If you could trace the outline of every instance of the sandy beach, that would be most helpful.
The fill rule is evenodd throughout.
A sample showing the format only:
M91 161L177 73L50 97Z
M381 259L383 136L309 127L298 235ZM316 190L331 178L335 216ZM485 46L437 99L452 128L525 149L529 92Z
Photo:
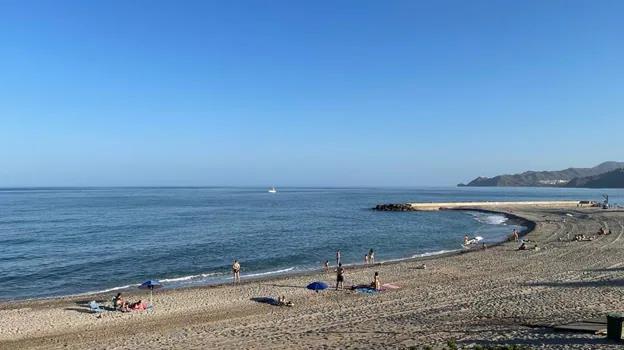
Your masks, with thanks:
M154 296L155 311L125 313L109 311L97 316L88 312L85 304L94 299L108 305L113 294L6 303L0 304L0 349L125 349L153 348L176 349L288 349L425 348L443 348L450 339L467 348L479 345L514 344L546 349L619 349L622 345L606 341L606 337L589 334L553 332L549 326L624 311L622 286L624 279L624 211L604 210L589 208L500 208L495 210L514 214L535 222L537 227L525 237L541 250L517 251L518 243L512 242L469 253L353 269L347 268L345 285L370 283L374 272L379 271L382 283L391 283L401 287L372 295L330 289L318 294L304 288L310 281L321 280L334 286L335 274L321 272L245 282L241 284L159 291ZM276 297L282 294L294 302L294 307L280 307L254 301L253 297ZM576 234L594 235L601 227L613 233L598 237L592 241L577 242L570 239ZM145 298L145 293L137 292L128 299ZM417 269L425 262L427 269Z

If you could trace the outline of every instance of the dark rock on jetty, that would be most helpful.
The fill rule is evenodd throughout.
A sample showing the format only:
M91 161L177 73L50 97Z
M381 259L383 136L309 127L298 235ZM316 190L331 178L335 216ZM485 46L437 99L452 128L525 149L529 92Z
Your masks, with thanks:
M383 211L416 211L413 207L408 204L378 204L374 209L374 210Z

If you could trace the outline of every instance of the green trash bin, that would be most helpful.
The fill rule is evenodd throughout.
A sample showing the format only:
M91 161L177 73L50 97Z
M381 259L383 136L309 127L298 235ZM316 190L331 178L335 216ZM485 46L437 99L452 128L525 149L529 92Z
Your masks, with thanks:
M607 338L613 340L622 342L622 329L624 322L624 314L620 313L611 313L607 315Z

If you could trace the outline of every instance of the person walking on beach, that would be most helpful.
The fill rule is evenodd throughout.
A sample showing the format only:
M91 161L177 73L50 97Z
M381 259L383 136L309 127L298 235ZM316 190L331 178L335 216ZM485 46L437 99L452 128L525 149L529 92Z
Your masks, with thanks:
M519 237L518 232L516 229L514 229L512 235L512 236L514 240L514 241L518 242L519 241Z
M236 260L234 260L234 262L232 266L233 278L233 282L235 283L240 282L240 271L241 267L239 262Z
M372 248L369 250L368 259L370 264L374 264L375 262L374 252Z
M340 250L337 250L336 253L336 263L338 266L341 262L341 255Z
M344 270L341 263L339 263L336 272L336 291L340 288L340 289L344 289L343 282L344 284Z

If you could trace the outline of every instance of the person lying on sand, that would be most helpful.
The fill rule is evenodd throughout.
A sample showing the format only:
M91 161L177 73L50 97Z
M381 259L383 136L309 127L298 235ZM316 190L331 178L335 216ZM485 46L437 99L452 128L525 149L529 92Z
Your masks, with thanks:
M528 249L526 245L527 244L523 242L518 249L519 250L526 250Z
M138 301L129 305L128 308L133 311L137 311L146 310L148 305L141 300Z
M277 300L277 305L280 306L286 306L290 307L294 306L294 303L291 301L286 300L286 297L284 296L279 296Z
M578 234L574 236L574 240L577 241L593 241L595 238L595 236L590 237L586 236L583 234Z
M598 232L597 234L600 235L607 235L611 234L611 230L608 230L608 232L605 228L601 228Z

